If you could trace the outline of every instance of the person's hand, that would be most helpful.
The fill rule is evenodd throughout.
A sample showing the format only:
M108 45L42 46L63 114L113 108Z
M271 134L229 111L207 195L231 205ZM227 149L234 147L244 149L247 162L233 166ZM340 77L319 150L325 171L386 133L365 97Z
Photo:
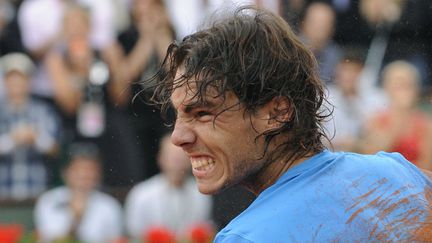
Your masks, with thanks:
M71 209L74 217L75 219L79 219L83 214L85 210L88 198L88 194L87 193L77 192L73 192L72 195L71 199L69 203Z
M68 62L74 67L72 68L76 71L81 72L81 74L86 74L93 60L93 52L91 48L89 40L84 38L74 38L69 41L67 46L68 50L68 57L69 55Z
M169 20L165 10L164 10L162 6L154 5L153 5L151 9L151 11L146 11L145 15L140 19L138 25L139 31L141 35L145 35L155 40L157 40L161 32L168 28L169 24Z
M396 1L390 1L387 5L387 7L383 9L382 13L382 17L385 22L392 24L396 22L400 19L402 12L401 6L396 3L394 2Z
M36 139L36 133L32 127L28 125L21 125L19 126L13 130L12 135L13 138L16 144L23 145L27 145L34 144L34 143Z

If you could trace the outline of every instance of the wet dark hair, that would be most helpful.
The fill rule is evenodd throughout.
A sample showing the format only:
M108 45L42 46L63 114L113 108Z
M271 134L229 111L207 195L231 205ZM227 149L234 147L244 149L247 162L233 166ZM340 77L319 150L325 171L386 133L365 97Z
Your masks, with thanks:
M275 98L282 98L288 101L290 107L283 110L273 118L281 122L281 126L260 135L265 137L266 145L264 154L268 152L267 148L271 140L277 136L285 134L287 138L271 154L271 159L278 159L282 157L289 160L299 158L319 152L325 149L321 139L327 138L321 124L330 114L324 110L322 104L326 101L323 85L317 73L317 63L313 55L300 41L285 21L269 11L250 6L246 6L236 10L232 16L215 22L207 29L202 30L184 38L181 42L171 44L168 49L167 54L161 69L165 71L165 77L155 85L151 101L161 107L163 114L167 111L170 105L170 97L174 90L184 84L188 85L193 81L197 91L195 95L196 102L204 103L209 90L215 90L218 97L225 97L226 92L231 91L237 96L246 113L252 114L258 109ZM277 118L284 114L291 114L290 120L281 121ZM183 75L176 78L176 72L181 68Z

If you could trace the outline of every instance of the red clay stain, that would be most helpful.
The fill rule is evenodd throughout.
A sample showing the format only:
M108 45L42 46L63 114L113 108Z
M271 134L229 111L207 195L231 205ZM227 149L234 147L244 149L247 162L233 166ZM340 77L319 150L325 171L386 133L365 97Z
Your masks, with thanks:
M410 241L417 242L432 242L432 189L430 188L426 188L425 191L425 198L428 204L429 208L427 214L428 212L428 214L425 221L420 223L419 222L419 226L416 229L411 232L412 236L410 240Z
M351 187L356 188L357 188L366 176L366 175L363 176L357 179L352 182Z
M401 192L410 188L410 186L406 186L399 189L388 195L384 196L386 189L384 185L388 180L384 178L376 183L377 186L373 188L368 192L354 199L353 204L347 208L346 212L356 209L345 223L350 225L359 215L367 210L372 210L377 211L375 216L367 220L367 224L369 224L369 240L384 242L405 241L412 242L432 242L432 188L428 187L424 188L424 192L408 196L395 201L401 194ZM358 207L363 201L370 201L367 205ZM384 192L380 195L374 196L376 192ZM398 213L401 209L405 211ZM375 198L369 198L373 195Z
M378 181L377 182L378 185L374 188L372 189L368 192L360 196L355 200L356 202L350 207L345 210L345 212L346 212L352 209L357 207L358 205L359 204L371 195L375 193L377 189L378 189L388 181L386 178L384 178ZM359 181L355 182L355 185L358 185Z

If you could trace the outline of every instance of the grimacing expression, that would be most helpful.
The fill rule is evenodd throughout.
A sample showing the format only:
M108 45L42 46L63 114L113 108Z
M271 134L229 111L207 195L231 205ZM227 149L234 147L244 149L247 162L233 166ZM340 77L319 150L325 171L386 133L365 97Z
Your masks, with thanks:
M210 90L207 95L205 104L196 103L193 81L189 80L189 82L175 89L172 94L171 101L177 114L174 130L171 139L175 145L182 147L190 159L193 173L196 179L199 191L205 194L213 194L225 188L245 181L259 171L264 166L266 161L263 157L264 141L263 136L257 136L267 129L269 116L265 107L259 109L252 114L244 113L244 107L238 103L238 99L232 91L225 92L225 98L212 96Z

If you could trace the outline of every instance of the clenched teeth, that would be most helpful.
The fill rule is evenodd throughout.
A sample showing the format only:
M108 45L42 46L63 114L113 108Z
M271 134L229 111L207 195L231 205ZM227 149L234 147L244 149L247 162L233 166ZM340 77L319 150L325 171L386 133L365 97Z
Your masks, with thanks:
M192 159L191 162L193 169L202 171L203 170L208 170L214 166L215 165L215 161L211 159Z

